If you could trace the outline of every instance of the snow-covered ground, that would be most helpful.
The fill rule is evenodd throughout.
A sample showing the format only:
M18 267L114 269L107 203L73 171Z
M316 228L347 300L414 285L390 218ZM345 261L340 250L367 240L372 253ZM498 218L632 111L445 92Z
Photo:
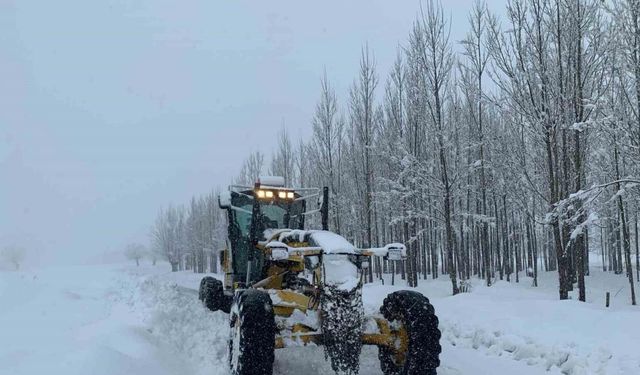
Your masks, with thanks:
M171 273L166 266L103 265L33 269L19 272L0 272L0 375L62 374L215 375L228 373L226 364L227 316L220 312L210 313L199 302L195 291L202 276L187 272ZM524 277L520 284L500 282L488 289L476 280L472 293L449 297L450 285L446 278L423 282L418 289L432 300L441 321L443 352L439 374L634 374L640 374L640 309L629 306L627 286L623 277L606 274L594 269L588 279L590 302L557 301L555 273L542 275L539 288L531 288L531 280ZM276 351L275 374L331 374L330 367L324 359L322 348L299 348ZM402 287L377 284L364 286L365 308L371 311L377 309L386 294ZM376 348L365 348L361 360L361 375L380 375ZM612 305L608 310L604 306L604 291L612 292Z

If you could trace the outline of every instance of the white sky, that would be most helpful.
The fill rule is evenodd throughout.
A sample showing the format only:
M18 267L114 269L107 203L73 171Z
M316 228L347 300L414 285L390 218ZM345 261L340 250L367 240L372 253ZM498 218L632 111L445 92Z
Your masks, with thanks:
M122 248L127 241L145 241L158 209L169 202L184 203L193 195L204 193L216 185L226 185L237 173L244 157L255 148L267 153L283 122L294 137L307 137L324 66L342 102L357 71L361 47L367 42L376 55L381 90L396 53L396 46L405 42L419 6L419 1L230 1L226 0L176 1L162 0L44 1L0 0L0 246L15 242L38 252L38 257L68 261ZM460 40L466 32L471 0L442 1L452 20L452 39ZM491 9L502 12L503 0L488 0Z

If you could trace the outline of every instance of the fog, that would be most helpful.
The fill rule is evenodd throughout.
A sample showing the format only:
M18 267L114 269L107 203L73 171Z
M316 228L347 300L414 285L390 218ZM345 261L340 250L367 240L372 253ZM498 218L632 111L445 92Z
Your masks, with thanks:
M104 252L118 252L130 241L147 242L149 229L159 208L170 203L184 203L192 196L230 183L248 153L256 148L268 154L279 130L285 126L294 139L308 136L323 69L343 99L356 73L362 46L367 43L374 53L382 86L399 44L404 43L421 4L417 1L328 1L311 4L299 1L79 1L33 2L0 0L0 246L13 243L28 249L30 262L72 262L97 260ZM472 1L445 1L445 10L452 16L452 41L460 40L468 28L466 18ZM500 10L504 2L489 2L491 7Z

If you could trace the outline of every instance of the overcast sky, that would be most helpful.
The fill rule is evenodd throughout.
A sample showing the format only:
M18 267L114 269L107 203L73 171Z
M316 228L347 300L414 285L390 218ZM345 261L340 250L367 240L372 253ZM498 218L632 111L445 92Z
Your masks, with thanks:
M150 226L159 208L171 202L184 204L192 195L204 193L217 185L226 185L236 175L245 156L255 148L269 154L272 142L283 123L294 138L307 137L324 67L342 101L357 71L361 47L367 42L374 52L381 84L394 58L397 46L405 42L419 6L419 1L226 1L110 0L46 1L0 0L0 246L11 242L30 248L33 258L71 261L122 248L129 241L147 241ZM452 21L452 40L460 40L466 32L471 0L443 1ZM490 7L500 12L504 1L489 1Z

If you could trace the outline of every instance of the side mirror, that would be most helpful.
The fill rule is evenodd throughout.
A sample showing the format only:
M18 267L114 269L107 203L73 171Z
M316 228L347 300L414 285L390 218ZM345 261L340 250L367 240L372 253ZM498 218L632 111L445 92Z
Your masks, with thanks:
M223 191L218 195L218 199L219 207L222 209L227 209L231 207L231 192L229 191Z
M366 251L371 255L382 257L387 260L402 260L406 258L407 254L406 248L404 244L400 243L391 243L384 246L385 247L367 249Z
M387 256L385 257L389 260L395 260L393 261L401 260L405 259L407 255L406 251L406 247L404 244L398 243L390 243L392 244L388 244L384 247L387 251Z

